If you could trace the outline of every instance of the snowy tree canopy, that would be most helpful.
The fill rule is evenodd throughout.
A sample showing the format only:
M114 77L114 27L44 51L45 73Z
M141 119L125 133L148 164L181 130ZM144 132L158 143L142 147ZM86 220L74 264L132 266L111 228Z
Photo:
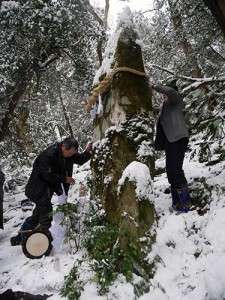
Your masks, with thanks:
M1 90L0 99L2 107L1 114L2 123L1 125L2 133L8 128L9 119L14 111L20 97L23 96L35 73L38 85L41 76L51 63L59 59L65 53L73 59L73 63L77 72L84 75L87 72L89 56L88 58L89 50L94 46L93 41L97 41L102 38L102 31L99 23L94 20L89 10L89 6L86 2L80 1L38 1L4 1L1 3L0 16L0 32L1 56L0 61L1 69L0 78Z

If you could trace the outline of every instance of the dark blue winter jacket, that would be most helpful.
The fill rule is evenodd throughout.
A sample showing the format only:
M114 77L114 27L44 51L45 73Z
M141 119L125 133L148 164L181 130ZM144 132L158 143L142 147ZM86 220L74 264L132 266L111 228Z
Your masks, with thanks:
M61 183L63 183L66 194L68 193L69 188L69 184L66 183L66 176L72 177L73 169L73 164L82 165L90 159L90 153L86 151L82 153L76 153L72 156L68 158L63 158L61 151L61 147L62 143L56 143L45 150L36 158L33 165L33 169L31 175L25 188L25 194L29 199L35 203L38 203L39 199L50 199L55 191L58 195L62 194Z

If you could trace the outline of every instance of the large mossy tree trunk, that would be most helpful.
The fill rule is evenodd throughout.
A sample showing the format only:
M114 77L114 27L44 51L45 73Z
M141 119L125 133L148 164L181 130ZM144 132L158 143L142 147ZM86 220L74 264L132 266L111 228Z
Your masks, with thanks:
M95 143L94 154L92 162L93 185L92 190L92 196L99 198L106 213L106 218L109 222L118 224L119 228L119 237L121 249L139 265L143 264L144 257L154 241L154 234L150 233L155 221L153 198L154 153L153 146L153 130L154 126L152 105L151 103L152 91L145 76L137 75L130 72L119 72L114 77L109 90L102 96L103 108L102 113L96 116L94 120L94 137ZM121 18L116 31L118 33L115 51L112 55L112 68L127 67L144 73L144 70L141 48L137 41L138 37L136 31L130 24L132 23L131 12L126 8L126 21ZM130 21L127 26L127 16L130 15Z

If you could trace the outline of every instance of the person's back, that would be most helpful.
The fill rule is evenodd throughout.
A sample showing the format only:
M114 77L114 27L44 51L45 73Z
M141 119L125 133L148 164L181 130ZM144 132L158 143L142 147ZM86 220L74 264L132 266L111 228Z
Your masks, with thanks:
M155 88L156 91L163 94L167 96L169 98L165 101L164 101L161 109L160 120L160 122L164 131L169 142L173 142L177 141L182 138L187 137L189 137L189 135L187 127L185 121L183 112L184 108L184 104L183 99L179 92L172 88L166 86L160 85L156 85Z
M179 93L177 87L172 88L168 86L158 85L151 86L158 92L163 95L163 101L159 111L159 116L157 121L155 145L156 150L165 150L166 158L166 171L168 180L171 186L172 202L173 208L181 212L187 212L192 209L193 206L190 197L187 181L182 167L184 159L185 153L187 149L189 133L186 125L183 111L184 107L183 97Z
M44 192L46 192L49 194L50 198L54 192L58 193L57 188L57 183L60 188L61 181L63 179L59 178L59 171L57 167L59 159L60 151L60 143L55 143L57 144L52 145L46 149L40 154L37 157L34 162L32 172L25 188L25 195L35 203L39 200Z
M72 177L73 169L73 164L83 164L89 160L90 158L91 145L87 146L86 150L82 153L78 153L78 142L72 138L67 138L62 142L56 143L46 149L35 159L31 175L25 188L25 195L36 204L31 217L26 218L24 224L32 229L40 225L40 230L47 232L51 226L52 218L52 206L51 199L54 193L60 196L63 192L61 186L63 183L64 189L67 195L69 187L75 183L75 181ZM11 238L11 244L14 246L22 243L20 235Z

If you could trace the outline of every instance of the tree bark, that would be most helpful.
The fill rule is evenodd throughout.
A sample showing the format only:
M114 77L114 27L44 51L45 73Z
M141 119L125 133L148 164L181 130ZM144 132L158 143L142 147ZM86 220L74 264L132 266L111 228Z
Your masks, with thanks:
M225 36L225 1L223 0L204 0L205 5L209 8L216 21L220 27L222 31L224 36Z
M109 0L105 0L105 11L104 22L104 26L106 30L108 26L108 19L109 5Z
M24 70L19 73L19 79L15 87L11 87L6 91L5 95L0 98L0 102L8 104L5 114L2 120L0 120L0 143L7 134L10 121L12 120L14 112L18 104L21 97L22 97L26 90L35 73L37 77L37 82L36 93L38 88L39 82L41 76L41 72L45 71L49 65L56 61L59 57L60 52L56 49L53 48L52 52L55 54L51 59L51 55L46 57L46 61L40 68L39 61L34 59L29 65L24 67Z
M171 18L173 23L174 29L177 35L179 42L179 44L187 59L191 57L192 65L195 68L191 71L192 77L197 77L197 78L202 76L201 74L201 70L199 69L197 59L195 59L190 55L193 51L192 46L186 38L184 34L180 34L181 32L183 33L184 31L182 23L182 17L179 10L177 8L177 4L173 2L175 1L168 0L168 2L170 9Z
M102 40L100 40L97 45L97 53L99 61L99 66L101 66L103 61L102 48Z
M15 110L21 97L24 93L26 89L34 74L34 72L32 66L33 65L29 65L21 75L19 81L14 88L11 89L8 94L11 96L6 96L3 98L2 96L2 100L4 100L8 102L8 107L5 113L5 115L1 121L0 126L1 124L0 131L0 143L8 133L8 128L9 124L12 119Z
M153 201L154 196L152 186L154 174L154 161L153 136L154 128L152 103L151 102L152 92L147 79L144 75L144 67L141 47L137 42L138 38L134 25L132 28L133 21L131 12L126 7L126 18L130 17L130 21L128 24L127 19L121 19L117 27L117 38L113 37L115 43L117 41L115 52L112 55L113 59L111 64L114 70L125 67L143 74L139 75L129 72L117 72L107 90L102 95L102 109L94 119L93 140L98 143L93 152L93 158L91 162L92 174L94 182L91 192L93 199L99 198L105 211L106 220L110 223L117 224L119 228L119 243L123 252L132 259L134 265L144 269L149 274L150 265L145 263L144 257L150 249L154 241L154 236L149 237L148 243L140 242L144 236L148 235L148 231L155 222L155 213ZM140 197L136 189L138 185L137 181L124 175L133 165L137 166L139 174L144 174L146 169L146 186L150 189ZM142 158L139 152L147 143L149 149ZM135 248L136 256L132 251L133 246ZM121 184L121 178L127 178Z
M69 131L71 137L74 138L74 136L71 124L70 123L69 116L68 116L66 107L63 101L63 99L61 95L61 90L60 92L60 101L62 108L66 123L66 125Z

